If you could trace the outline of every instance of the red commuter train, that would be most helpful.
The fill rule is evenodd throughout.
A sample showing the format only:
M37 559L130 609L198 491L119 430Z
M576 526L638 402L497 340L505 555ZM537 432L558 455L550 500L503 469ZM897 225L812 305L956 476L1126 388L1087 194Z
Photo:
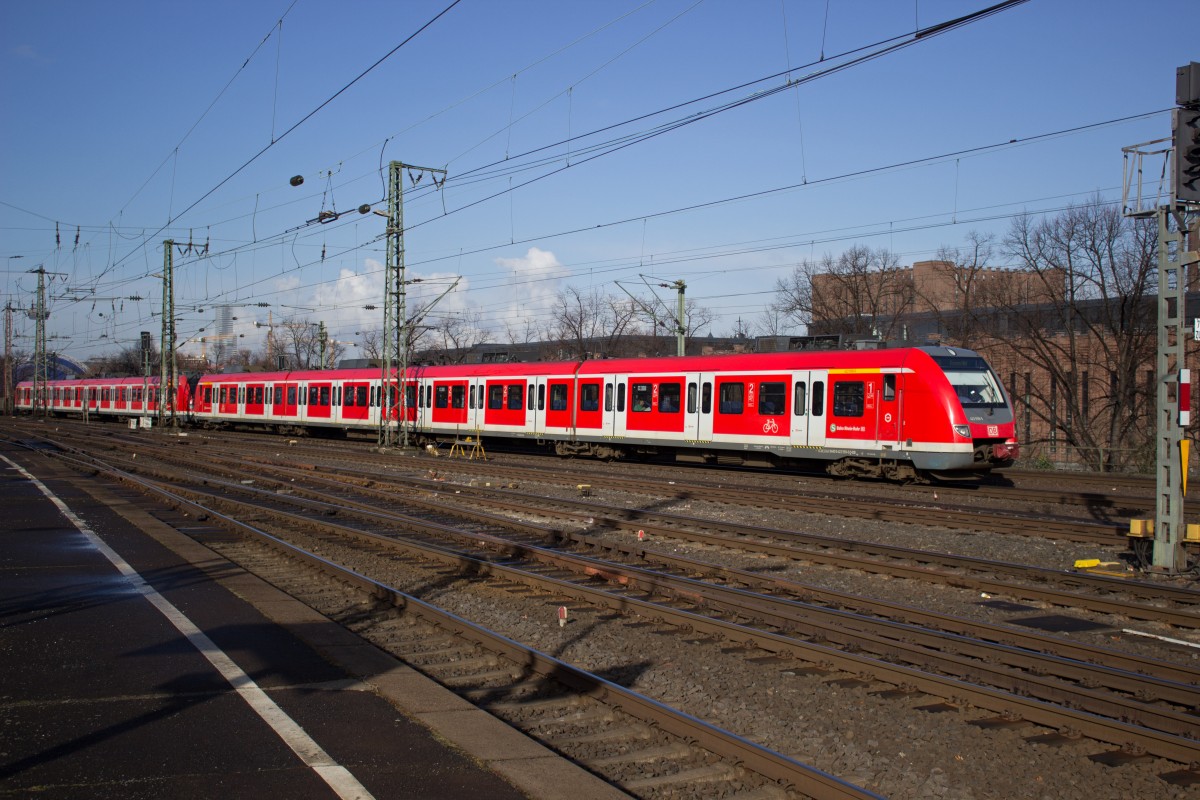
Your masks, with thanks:
M408 369L402 398L395 378L390 382L392 427L403 413L413 441L422 444L470 437L521 439L565 455L586 455L604 458L670 456L680 462L783 466L822 465L832 475L912 480L927 475L950 477L1010 466L1019 454L1012 407L997 377L977 352L951 347L910 348L550 362L419 366ZM364 369L204 375L192 381L189 418L200 425L266 425L284 433L379 429L383 392L380 369ZM114 405L94 407L100 414L136 413ZM29 408L30 389L23 383L18 407ZM79 413L79 407L50 404L54 413ZM111 389L121 385L140 385L143 379L113 379ZM82 382L52 382L68 387Z

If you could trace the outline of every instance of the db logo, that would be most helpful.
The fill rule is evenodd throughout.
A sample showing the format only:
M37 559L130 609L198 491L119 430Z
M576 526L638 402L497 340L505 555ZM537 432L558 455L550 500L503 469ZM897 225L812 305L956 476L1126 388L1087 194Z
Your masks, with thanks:
M996 425L987 425L987 435L990 437L995 437L999 435L998 426Z

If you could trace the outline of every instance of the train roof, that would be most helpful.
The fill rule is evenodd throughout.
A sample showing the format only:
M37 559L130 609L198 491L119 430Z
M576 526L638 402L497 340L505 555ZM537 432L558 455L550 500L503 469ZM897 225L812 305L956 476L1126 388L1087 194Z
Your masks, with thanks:
M531 376L571 374L588 375L619 373L650 373L665 374L702 371L817 369L829 368L834 360L839 368L867 368L900 367L916 352L934 356L977 355L962 347L923 347L852 350L787 351L783 352L671 357L630 358L542 362L507 362L482 364L432 365L410 366L410 375L422 378L457 378L468 372L474 376ZM207 374L198 379L203 383L245 383L373 380L380 376L382 369L372 367L349 369Z

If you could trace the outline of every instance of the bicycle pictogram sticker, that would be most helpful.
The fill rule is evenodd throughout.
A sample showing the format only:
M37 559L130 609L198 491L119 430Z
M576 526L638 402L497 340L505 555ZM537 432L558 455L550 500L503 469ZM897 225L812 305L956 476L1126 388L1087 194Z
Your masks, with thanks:
M774 419L768 419L766 423L763 426L763 432L766 434L773 434L779 432L779 427Z

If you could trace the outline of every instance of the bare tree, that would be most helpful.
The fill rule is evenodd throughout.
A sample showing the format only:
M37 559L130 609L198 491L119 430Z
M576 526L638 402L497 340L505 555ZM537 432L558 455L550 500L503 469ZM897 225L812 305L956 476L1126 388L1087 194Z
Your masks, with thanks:
M566 355L573 358L586 358L595 354L616 355L620 336L636 332L635 321L639 313L639 306L631 299L622 299L606 294L595 288L587 292L569 286L557 295L553 309L552 335L560 344Z
M989 308L979 308L973 317L976 328L990 337L989 356L995 366L1007 367L1015 374L1030 374L1028 393L1038 401L1030 410L1044 420L1052 435L1061 435L1093 469L1109 469L1135 463L1152 443L1154 416L1150 411L1154 400L1153 387L1142 383L1147 364L1153 364L1156 337L1154 295L1157 289L1157 230L1152 224L1123 217L1120 210L1096 199L1040 221L1026 215L1014 220L1003 244L1006 254L1020 262L1028 279L993 283L989 295Z
M479 309L466 309L461 311L446 312L438 316L430 316L427 320L428 324L421 326L414 330L413 339L414 347L420 349L424 358L444 363L461 363L467 356L472 348L489 340L490 332L483 324L483 315Z
M364 358L377 360L381 360L383 356L383 333L381 328L374 328L359 332L359 343L360 351Z
M288 369L313 369L319 366L318 324L306 321L290 322L275 325L279 330L275 335L277 353L282 356Z
M778 299L772 307L794 323L808 326L810 333L842 333L894 338L900 324L899 317L912 311L915 298L911 271L899 268L898 258L892 251L855 245L837 257L827 254L816 262L804 260L787 276L777 281L776 288Z

